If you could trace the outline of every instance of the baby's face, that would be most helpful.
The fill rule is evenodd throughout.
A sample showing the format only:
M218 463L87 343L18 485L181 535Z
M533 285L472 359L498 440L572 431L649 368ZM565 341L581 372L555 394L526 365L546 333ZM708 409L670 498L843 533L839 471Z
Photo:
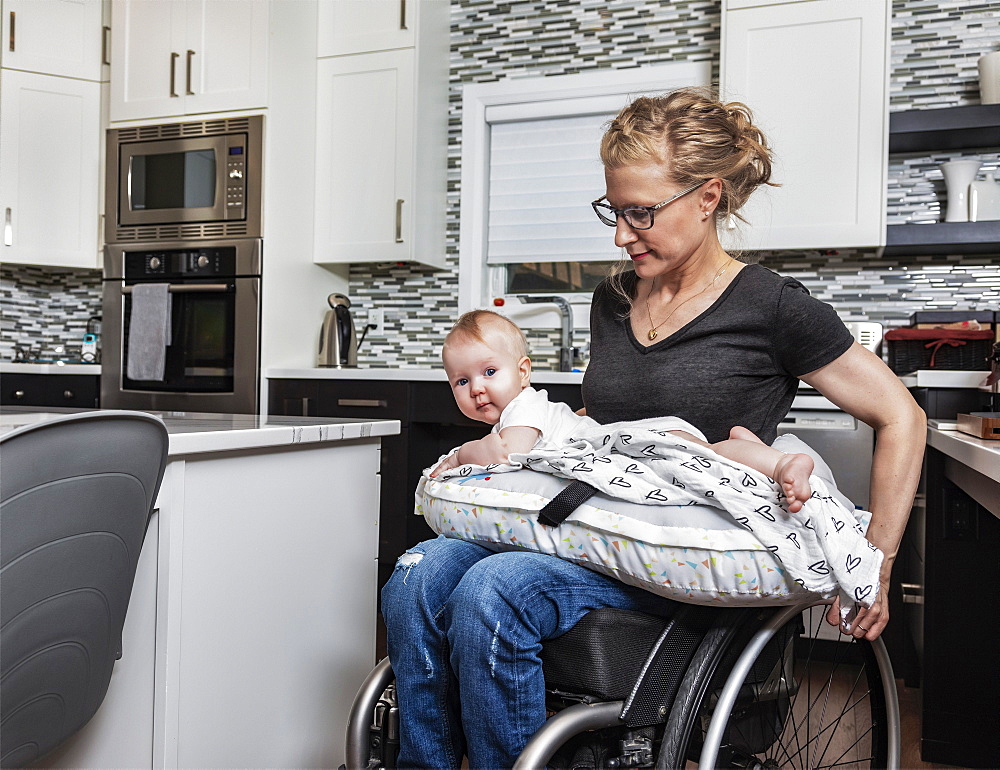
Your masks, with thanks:
M497 423L503 410L529 383L530 369L525 358L519 360L501 344L489 344L470 338L452 341L444 347L443 362L457 405L465 416L492 425Z

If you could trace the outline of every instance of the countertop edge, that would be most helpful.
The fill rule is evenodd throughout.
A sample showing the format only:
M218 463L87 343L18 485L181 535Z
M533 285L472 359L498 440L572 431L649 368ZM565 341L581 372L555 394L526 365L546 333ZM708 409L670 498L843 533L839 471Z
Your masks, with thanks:
M231 431L220 431L170 432L168 457L175 458L180 456L208 454L218 452L289 447L398 435L402 429L399 420L362 421L296 426L267 426L259 428Z
M0 374L74 374L99 376L101 372L101 364L70 363L66 364L48 363L24 363L7 361L9 362L0 362Z
M1000 484L1000 442L981 439L956 431L944 431L928 426L927 441L929 446L982 474Z

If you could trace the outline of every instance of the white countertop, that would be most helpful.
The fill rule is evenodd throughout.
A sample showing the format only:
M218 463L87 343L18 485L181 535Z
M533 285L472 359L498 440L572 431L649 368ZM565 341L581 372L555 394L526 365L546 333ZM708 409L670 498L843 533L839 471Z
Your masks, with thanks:
M22 373L27 374L64 374L101 375L101 364L69 363L30 363L3 361L0 364L0 374Z
M175 456L224 451L266 448L394 435L400 433L400 422L396 420L378 420L268 416L183 412L150 412L162 419L169 433L169 456ZM5 407L0 416L0 436L18 428L75 413L97 410L59 409L33 410L27 407Z
M927 444L993 480L1000 483L1000 441L980 439L956 430L944 430L928 426Z

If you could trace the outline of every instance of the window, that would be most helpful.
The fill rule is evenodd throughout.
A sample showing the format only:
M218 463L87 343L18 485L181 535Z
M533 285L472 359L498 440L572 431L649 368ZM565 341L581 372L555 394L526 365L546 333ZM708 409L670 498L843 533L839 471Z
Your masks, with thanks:
M609 228L599 223L589 204L604 192L604 177L597 150L604 125L630 98L642 93L661 93L680 86L708 84L710 76L709 62L681 62L624 70L613 70L466 85L463 100L459 311L491 306L493 298L524 291L560 292L583 306L574 308L577 325L586 328L590 293L609 262L618 258ZM535 309L532 316L512 302L505 307L512 319L528 327L552 325Z

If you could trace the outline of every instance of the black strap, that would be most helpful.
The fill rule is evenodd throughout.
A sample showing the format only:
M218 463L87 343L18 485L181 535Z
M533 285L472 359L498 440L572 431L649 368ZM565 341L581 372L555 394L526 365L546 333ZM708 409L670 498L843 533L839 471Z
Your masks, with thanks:
M540 510L538 516L538 521L543 524L554 527L562 523L576 508L598 492L597 488L585 482L578 480L572 481Z

